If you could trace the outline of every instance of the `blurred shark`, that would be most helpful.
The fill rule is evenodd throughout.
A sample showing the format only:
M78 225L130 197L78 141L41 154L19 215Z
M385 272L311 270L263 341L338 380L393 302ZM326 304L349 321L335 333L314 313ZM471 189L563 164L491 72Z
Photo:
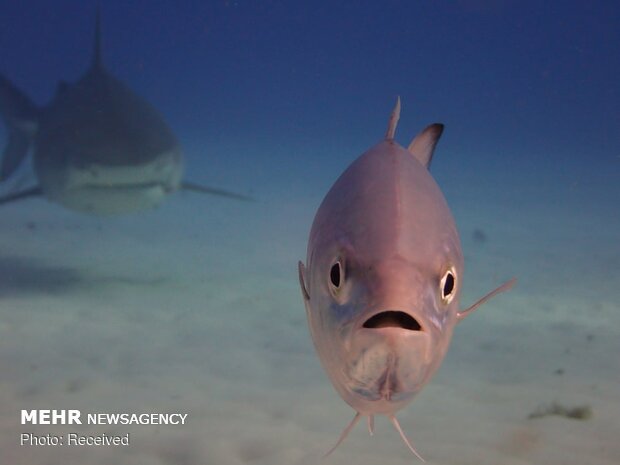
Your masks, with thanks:
M42 196L73 210L102 215L128 213L158 206L170 193L183 189L247 200L247 196L181 181L184 167L182 150L174 134L154 107L109 73L103 65L101 56L100 16L97 12L93 61L87 73L75 84L59 83L54 100L46 107L38 108L4 76L0 75L0 113L8 129L8 142L3 154L0 170L0 181L5 181L13 174L33 146L33 165L38 185L0 197L0 205L29 197Z
M447 351L455 325L492 296L510 288L516 281L510 280L467 309L459 310L459 296L462 288L463 258L459 236L451 213L441 191L428 171L435 147L443 130L443 124L433 124L420 133L406 150L393 140L400 113L399 98L390 119L385 139L355 160L330 189L319 208L311 229L307 251L307 267L299 261L299 278L311 335L321 362L337 392L357 413L328 455L341 443L363 415L368 418L369 432L373 433L374 415L381 414L388 417L411 451L422 460L403 432L395 416L429 381L440 365Z

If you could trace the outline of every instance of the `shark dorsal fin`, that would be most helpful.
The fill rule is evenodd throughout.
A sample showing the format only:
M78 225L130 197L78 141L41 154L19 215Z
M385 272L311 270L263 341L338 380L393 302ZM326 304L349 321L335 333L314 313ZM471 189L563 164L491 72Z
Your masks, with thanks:
M91 68L94 70L103 68L101 53L101 31L100 6L98 6L96 11L95 28L94 40L93 51L93 56Z
M408 151L427 168L429 168L436 145L442 133L444 128L443 124L436 123L430 125L414 138L408 147Z
M386 140L390 141L394 139L395 132L400 116L400 106L401 108L400 96L398 96L396 103L390 117L387 130L385 136Z

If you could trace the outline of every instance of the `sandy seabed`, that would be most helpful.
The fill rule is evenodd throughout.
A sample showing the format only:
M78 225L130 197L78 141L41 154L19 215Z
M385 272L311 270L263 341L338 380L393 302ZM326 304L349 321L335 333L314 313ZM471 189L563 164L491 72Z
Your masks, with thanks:
M314 212L324 191L313 196L272 195L250 204L178 193L159 210L124 218L100 219L72 213L38 199L2 208L0 233L0 463L39 465L106 464L149 465L410 464L416 462L386 419L379 418L372 438L361 424L329 458L320 459L355 413L336 395L319 364L308 334L296 274L296 260L305 258L306 238ZM472 193L472 198L458 198L452 206L461 232L466 259L464 306L513 275L519 278L517 288L485 305L456 329L451 349L439 373L410 406L398 415L403 428L429 463L448 465L617 465L620 461L620 288L617 281L620 259L618 215L610 219L608 205L593 204L577 194L574 202L541 201L536 192L524 192L519 207ZM186 426L20 425L20 409L43 409L78 409L85 412L187 412ZM39 434L131 434L130 446L19 446L21 432ZM584 421L557 416L528 419L530 413L554 402L570 407L589 406L593 415Z

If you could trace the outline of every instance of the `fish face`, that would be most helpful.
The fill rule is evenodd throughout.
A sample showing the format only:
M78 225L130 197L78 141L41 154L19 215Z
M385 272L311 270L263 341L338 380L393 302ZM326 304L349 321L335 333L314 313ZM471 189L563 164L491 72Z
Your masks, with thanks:
M309 298L305 300L309 327L319 357L333 384L343 399L358 412L368 415L394 413L410 402L435 373L446 353L455 323L458 303L456 282L443 287L449 291L449 296L442 295L441 276L424 274L414 262L398 255L379 260L368 261L361 250L349 249L329 258L314 254L307 270L301 265L302 285L307 285Z
M385 140L371 148L351 164L332 186L317 211L308 242L307 269L300 264L300 275L311 336L322 364L340 396L360 414L368 415L381 414L392 415L408 403L433 376L446 354L457 319L458 301L463 263L460 241L454 220L442 193L425 166L415 155L392 140ZM440 133L432 130L423 132L429 139L420 145L431 151Z
M311 334L319 357L337 391L346 402L361 414L392 414L408 403L432 377L444 358L457 320L458 300L463 263L460 241L451 213L440 190L424 166L409 152L393 142L383 142L372 148L355 161L341 176L327 194L317 213L310 235L307 272L301 267L302 285L305 289L307 315Z

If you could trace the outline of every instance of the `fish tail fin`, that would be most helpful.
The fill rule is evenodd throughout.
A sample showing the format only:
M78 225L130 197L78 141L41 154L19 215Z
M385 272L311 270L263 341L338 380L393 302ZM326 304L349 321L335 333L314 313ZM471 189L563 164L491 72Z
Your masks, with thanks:
M400 435L402 439L405 443L411 452L423 462L426 462L421 456L415 449L404 433L398 421L394 415L389 415L388 417L391 422Z
M436 145L443 132L444 127L443 124L437 123L430 125L414 138L408 147L408 151L428 169L430 166Z
M355 425L356 425L361 418L361 415L358 411L348 426L342 431L338 440L334 446L322 456L325 458L329 456L346 438Z
M0 164L0 182L5 180L13 174L27 154L37 128L38 109L23 92L18 89L11 81L0 74L0 115L3 119L7 127L8 137L8 142L3 152Z

